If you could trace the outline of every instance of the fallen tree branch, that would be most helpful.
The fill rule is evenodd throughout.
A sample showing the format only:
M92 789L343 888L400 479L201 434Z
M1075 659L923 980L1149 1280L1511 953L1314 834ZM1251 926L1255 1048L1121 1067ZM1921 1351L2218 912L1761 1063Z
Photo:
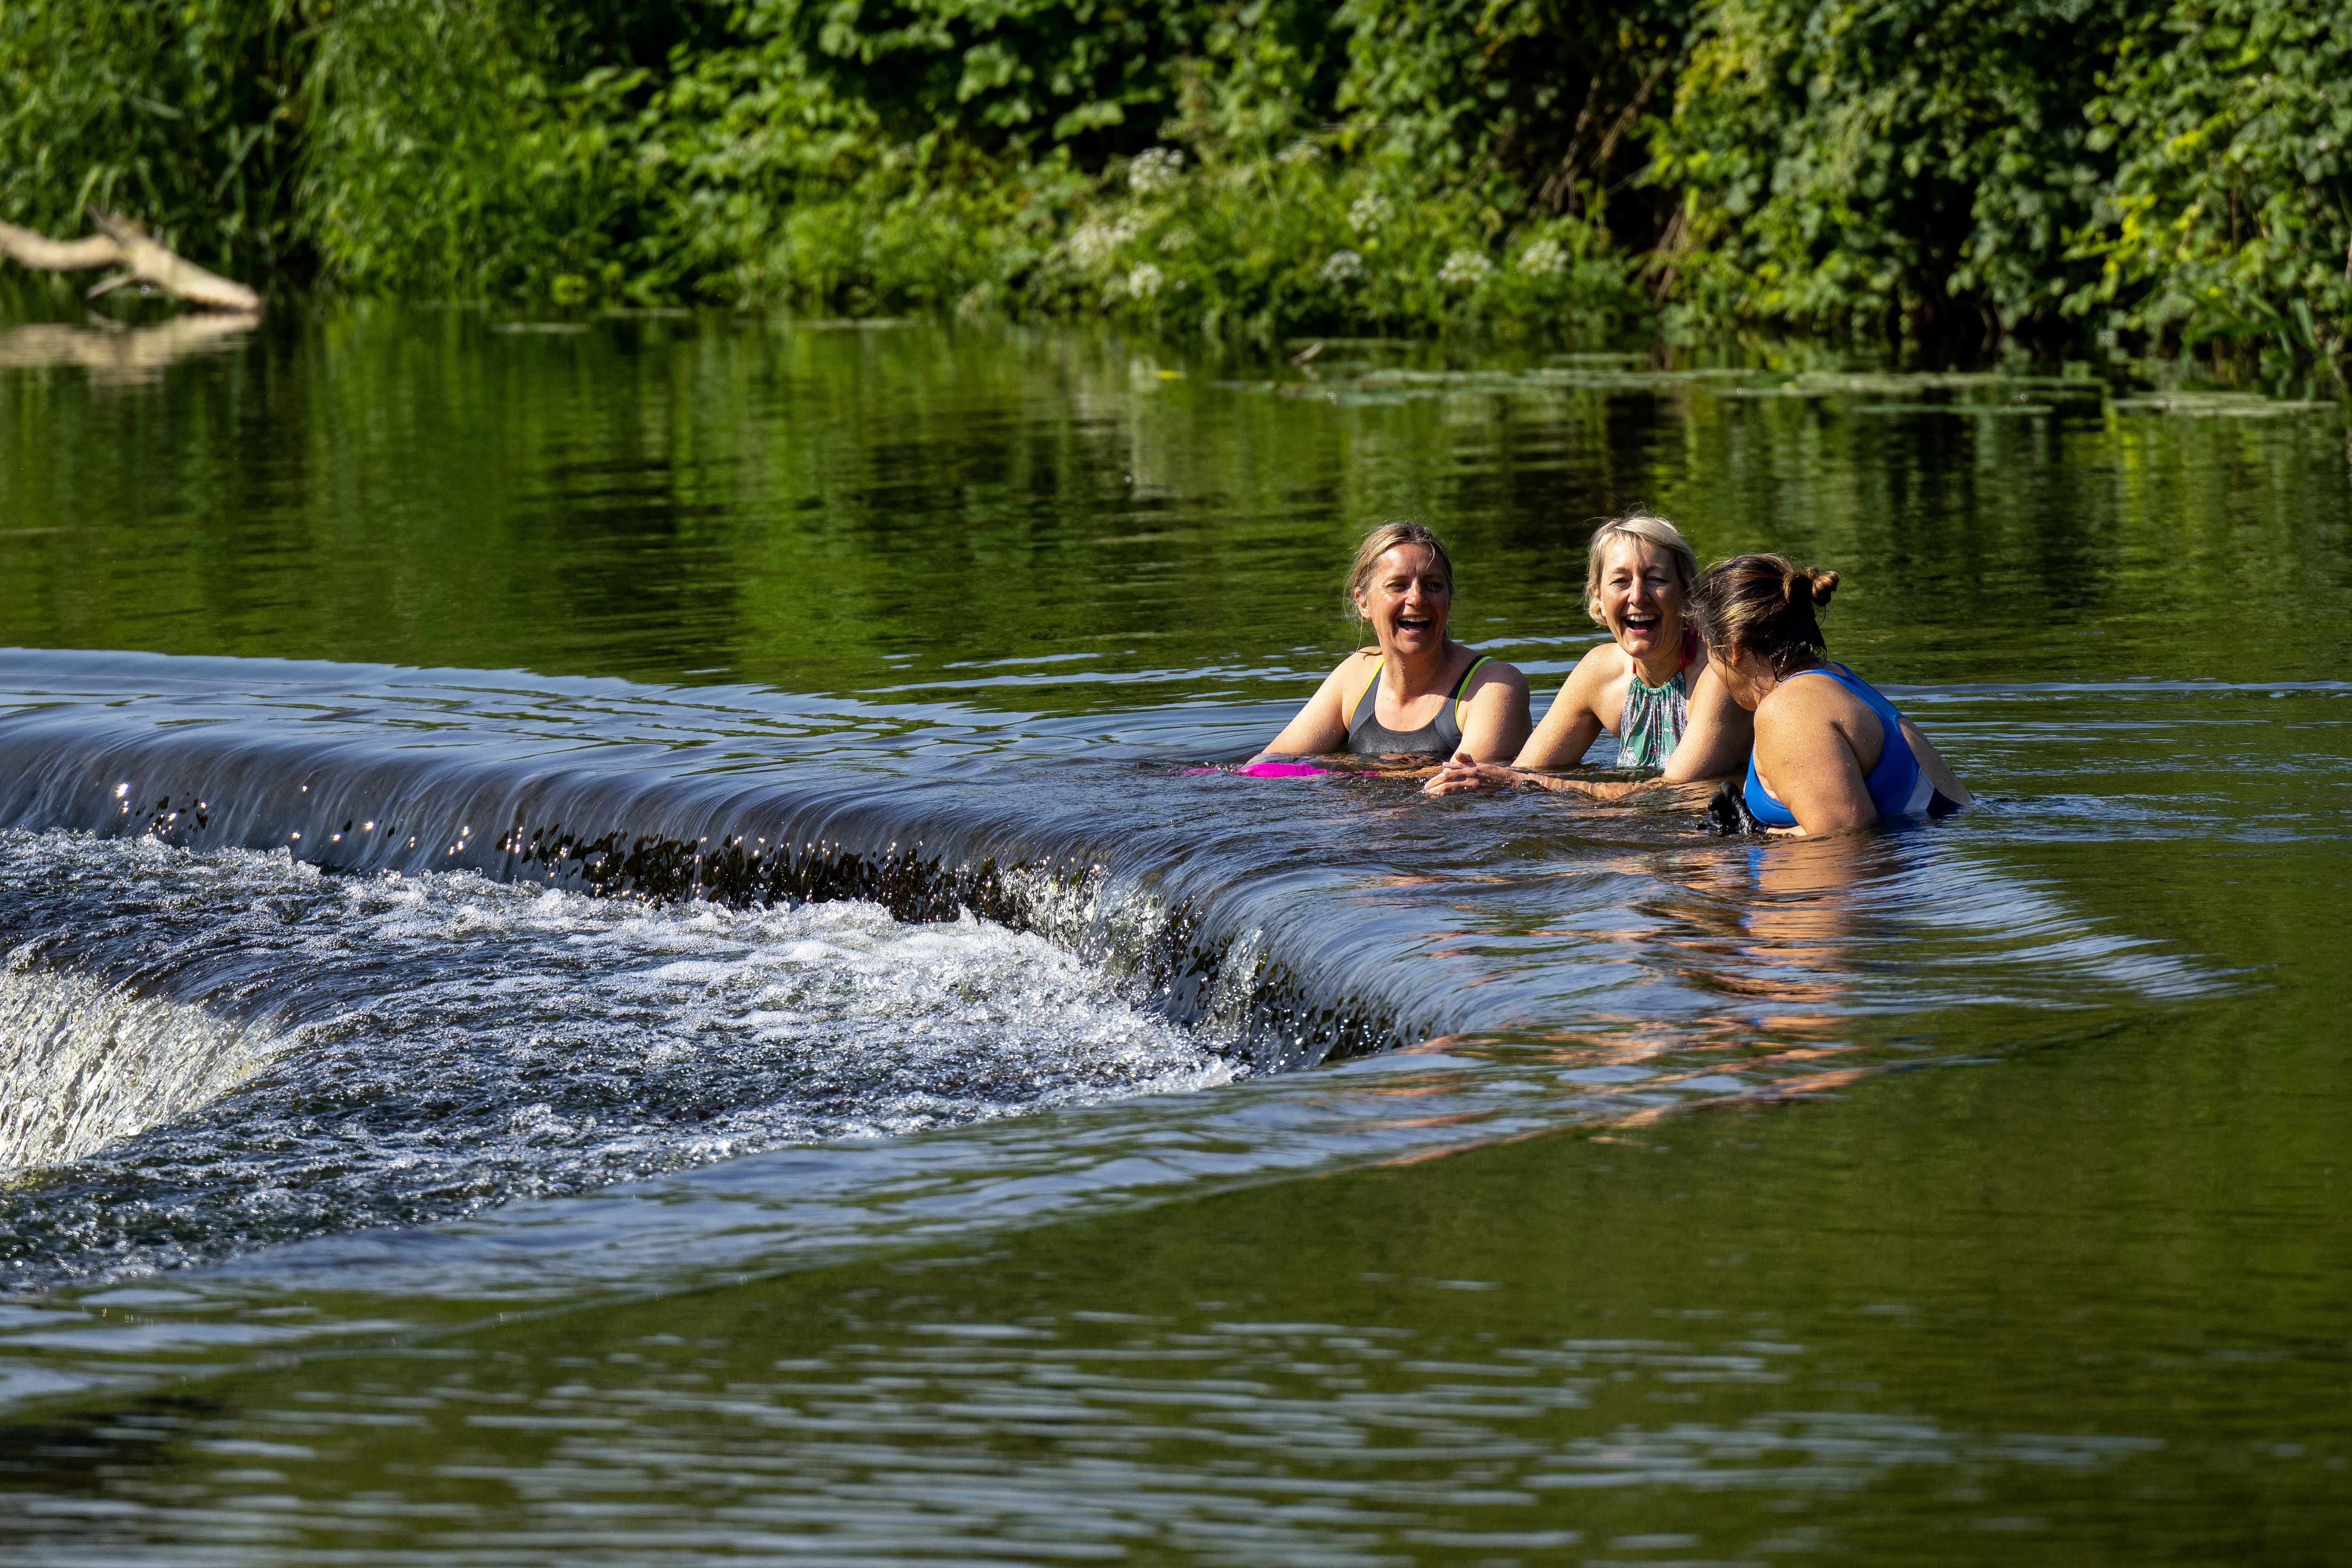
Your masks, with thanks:
M77 270L118 263L121 254L112 240L100 234L68 242L53 241L32 230L0 222L0 252L36 270L53 271Z
M57 241L21 226L0 222L0 253L34 270L68 271L118 265L125 270L90 287L90 298L132 282L150 287L194 306L241 314L258 314L263 305L259 296L251 288L192 264L152 239L136 221L92 209L90 218L99 234L71 241Z

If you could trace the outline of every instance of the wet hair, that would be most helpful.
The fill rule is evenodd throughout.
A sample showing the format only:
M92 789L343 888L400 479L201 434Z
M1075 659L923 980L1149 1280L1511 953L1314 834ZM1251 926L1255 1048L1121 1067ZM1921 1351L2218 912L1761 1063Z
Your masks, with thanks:
M1710 649L1727 652L1736 647L1762 656L1777 674L1783 674L1801 657L1824 652L1827 643L1818 623L1815 609L1828 605L1841 578L1836 571L1800 567L1778 554L1756 553L1738 557L1712 567L1691 594L1688 613Z
M1595 528L1591 538L1585 602L1588 614L1596 624L1607 625L1599 602L1605 549L1617 538L1633 538L1664 549L1671 559L1686 601L1699 575L1696 554L1678 528L1666 519L1638 511L1601 521Z
M1449 555L1437 535L1424 525L1410 521L1392 521L1377 526L1364 536L1356 553L1346 588L1346 606L1351 618L1362 619L1356 603L1380 559L1388 550L1402 545L1417 545L1428 548L1450 591L1454 583Z

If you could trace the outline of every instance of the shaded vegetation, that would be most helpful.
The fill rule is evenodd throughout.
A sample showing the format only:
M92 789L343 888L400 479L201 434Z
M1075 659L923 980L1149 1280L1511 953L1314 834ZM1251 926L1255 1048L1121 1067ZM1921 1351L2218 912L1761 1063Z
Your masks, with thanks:
M565 306L702 304L826 312L1098 313L1223 338L1354 329L1769 325L1980 348L2011 336L2047 344L2121 334L2165 347L2223 339L2297 359L2340 355L2352 318L2352 193L2339 146L2352 129L2352 4L2292 7L2279 0L1713 0L1691 8L1646 0L135 0L99 8L33 0L1 16L0 217L69 232L93 200L139 213L200 262L299 287Z

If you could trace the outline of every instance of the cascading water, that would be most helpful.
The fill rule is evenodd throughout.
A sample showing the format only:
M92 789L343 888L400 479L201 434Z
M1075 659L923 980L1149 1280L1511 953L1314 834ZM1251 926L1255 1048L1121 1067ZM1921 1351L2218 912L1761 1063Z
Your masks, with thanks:
M198 1010L76 977L16 967L0 977L0 1176L20 1166L68 1165L151 1126L191 1112L231 1092L267 1065L280 1043L268 1029L215 1019Z
M1263 932L1217 916L1171 878L1168 849L1105 830L1098 775L1023 793L939 778L875 751L856 772L709 759L792 727L838 733L857 716L772 702L715 716L711 703L604 681L551 691L483 674L460 684L396 672L47 653L0 736L0 936L7 945L8 1185L0 1188L7 1284L140 1271L299 1237L447 1218L514 1197L574 1192L796 1142L901 1134L1044 1107L1203 1084L1391 1038L1382 1002L1306 987L1266 955ZM436 745L421 753L385 741L419 708L432 713Z
M911 925L861 900L745 911L697 902L662 905L489 882L472 872L336 878L279 852L180 851L147 840L17 833L0 848L0 897L67 936L22 941L6 988L13 1166L44 1167L0 1189L15 1279L187 1260L270 1239L447 1218L511 1197L572 1192L801 1141L907 1133L1047 1105L1220 1082L1233 1070L1191 1034L1130 1005L1101 973L1040 938L971 917Z

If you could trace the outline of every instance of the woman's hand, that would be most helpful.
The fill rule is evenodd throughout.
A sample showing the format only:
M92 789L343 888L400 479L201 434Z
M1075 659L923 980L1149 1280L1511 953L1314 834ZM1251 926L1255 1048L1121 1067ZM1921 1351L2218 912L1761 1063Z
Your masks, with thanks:
M1480 764L1465 751L1457 751L1424 787L1423 793L1433 796L1483 789L1517 788L1524 782L1521 775L1512 768L1493 763Z

